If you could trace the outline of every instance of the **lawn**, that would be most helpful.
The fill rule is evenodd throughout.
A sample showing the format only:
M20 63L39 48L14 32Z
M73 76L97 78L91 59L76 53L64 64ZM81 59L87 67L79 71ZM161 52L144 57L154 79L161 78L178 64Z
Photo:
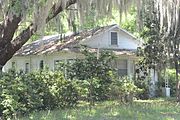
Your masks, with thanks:
M180 106L176 106L176 103L172 100L163 99L161 98L162 99L148 100L137 100L135 101L131 104L120 104L116 101L109 101L98 103L93 108L89 109L88 105L85 103L80 103L78 107L73 109L59 110L47 111L35 112L28 116L27 117L19 118L19 120L180 120Z

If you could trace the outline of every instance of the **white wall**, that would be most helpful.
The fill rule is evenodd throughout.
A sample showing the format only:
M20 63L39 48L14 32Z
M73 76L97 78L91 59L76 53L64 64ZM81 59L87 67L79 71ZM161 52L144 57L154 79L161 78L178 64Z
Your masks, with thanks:
M137 49L139 42L134 38L125 32L119 29L120 28L115 28L113 29L112 29L108 31L102 32L101 34L95 35L90 38L86 39L85 40L81 42L81 44L86 45L93 48L98 48L115 49L135 49L133 50ZM117 32L118 34L118 45L111 45L111 32Z
M57 60L64 60L71 59L82 58L82 55L76 53L70 52L56 52L58 53L54 53L45 55L46 54L42 55L38 55L24 56L14 57L6 63L7 64L3 67L3 71L7 71L12 68L12 62L15 62L16 64L16 70L21 70L25 71L25 64L28 62L30 65L30 71L40 70L39 65L41 60L45 61L44 62L44 68L45 66L47 67L51 70L54 70L54 61Z
M12 58L4 67L4 71L7 71L12 68L12 62L15 62L16 64L16 70L21 70L25 71L25 63L27 63L27 61L30 65L30 71L34 71L39 70L39 65L41 60L45 61L44 62L44 66L48 67L50 70L54 70L54 61L57 60L65 60L72 59L83 58L83 55L78 53L68 52L56 52L56 53L44 55L22 56L17 57L17 56ZM134 73L134 61L138 59L133 56L131 56L121 55L120 57L119 55L117 60L127 60L128 75L132 76Z

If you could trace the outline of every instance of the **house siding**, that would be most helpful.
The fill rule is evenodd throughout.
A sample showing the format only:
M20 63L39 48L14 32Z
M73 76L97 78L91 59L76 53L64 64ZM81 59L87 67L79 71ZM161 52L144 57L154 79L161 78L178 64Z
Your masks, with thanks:
M81 42L81 44L86 45L93 48L97 48L114 49L125 49L136 50L139 45L139 44L134 38L130 36L126 33L125 32L120 30L116 28L113 29L108 31L106 31L101 34L93 36L92 37L85 40ZM118 34L118 45L111 45L111 32L117 32Z
M86 45L92 48L114 49L123 49L132 50L132 49L136 50L138 46L138 42L132 36L120 29L116 26L108 30L106 30L99 34L91 36L90 38L87 38L83 40L78 44L81 44ZM12 68L12 63L13 61L16 62L16 69L19 70L25 70L25 64L26 62L30 63L30 71L32 71L39 70L40 68L39 64L42 59L44 63L44 67L48 67L50 70L54 70L54 61L57 60L61 60L76 59L83 58L83 55L79 53L76 53L68 51L58 51L60 52L55 52L47 54L38 55L18 56L14 56L10 61L9 60L5 66L4 65L3 71L7 71L8 69ZM129 75L133 75L134 71L134 61L138 60L136 59L138 58L134 55L120 55L118 56L117 56L119 60L127 60L127 74ZM118 44L116 45L111 45L111 32L117 32L118 40Z

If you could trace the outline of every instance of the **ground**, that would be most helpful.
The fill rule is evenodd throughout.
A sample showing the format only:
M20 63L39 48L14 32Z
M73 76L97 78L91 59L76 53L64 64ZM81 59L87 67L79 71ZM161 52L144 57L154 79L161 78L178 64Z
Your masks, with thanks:
M147 100L136 100L131 104L121 104L117 101L108 101L95 104L97 105L91 109L89 109L88 105L85 103L80 103L78 107L73 109L59 110L35 112L30 115L31 116L21 118L18 120L180 120L180 106L175 106L177 105L174 101L174 100L165 99L159 98L161 99Z

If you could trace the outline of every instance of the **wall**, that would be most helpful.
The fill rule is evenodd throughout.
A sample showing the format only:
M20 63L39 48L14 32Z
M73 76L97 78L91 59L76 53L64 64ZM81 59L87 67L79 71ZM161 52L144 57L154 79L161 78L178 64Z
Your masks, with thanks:
M16 63L15 67L16 65L16 70L21 70L25 71L25 63L30 63L30 69L29 67L30 71L40 70L40 66L39 65L41 60L45 61L44 62L44 66L48 67L50 70L54 70L54 61L57 60L64 60L71 59L82 58L82 55L81 55L77 53L69 52L64 51L66 52L58 52L50 54L44 55L46 54L42 55L38 55L24 56L14 57L6 63L7 64L3 67L3 71L7 71L12 68L12 62L15 62Z
M39 66L41 60L45 61L44 62L44 66L48 67L50 70L54 70L54 61L57 60L61 60L76 59L83 58L83 57L80 53L66 52L57 52L52 54L42 55L25 56L17 57L17 56L12 58L4 67L3 71L7 71L12 68L12 62L15 62L16 64L16 70L21 70L25 71L25 63L30 63L30 71L35 71L40 69ZM129 76L133 76L134 72L134 61L138 60L137 59L137 58L133 56L121 55L119 56L117 56L117 61L123 60L127 60L127 72Z
M81 42L81 44L89 46L93 48L98 48L115 49L125 49L136 50L137 48L140 44L140 42L139 42L134 38L122 30L118 28L115 28L108 30L101 33L102 34L95 35L90 38L86 39ZM117 32L118 34L118 45L111 45L111 32Z

